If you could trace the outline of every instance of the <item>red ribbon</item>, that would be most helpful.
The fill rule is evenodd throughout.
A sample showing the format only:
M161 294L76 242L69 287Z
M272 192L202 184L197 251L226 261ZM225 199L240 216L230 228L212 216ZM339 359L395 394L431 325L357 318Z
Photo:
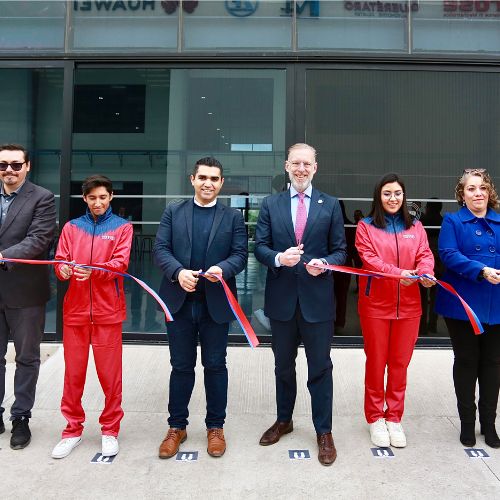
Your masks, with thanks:
M324 270L328 270L351 274L362 276L366 276L378 278L386 278L402 280L403 279L415 279L426 278L436 282L440 286L447 291L458 298L462 305L472 326L474 332L477 336L485 331L479 319L471 307L467 303L449 283L437 279L433 276L427 274L411 276L405 276L379 272L364 269L360 269L346 266L341 266L326 264L315 264L311 267L316 267Z
M259 345L259 341L249 321L245 315L241 307L227 284L220 274L201 272L198 274L208 279L208 276L215 278L220 282L224 290L226 297L231 308L245 335L250 346L254 348Z
M167 322L173 321L173 317L166 305L157 293L148 285L143 281L136 277L130 274L121 272L103 267L79 264L62 260L39 260L19 259L1 258L0 262L8 262L21 264L40 265L46 265L67 264L67 265L113 273L124 277L132 279L137 283L158 302L164 313Z

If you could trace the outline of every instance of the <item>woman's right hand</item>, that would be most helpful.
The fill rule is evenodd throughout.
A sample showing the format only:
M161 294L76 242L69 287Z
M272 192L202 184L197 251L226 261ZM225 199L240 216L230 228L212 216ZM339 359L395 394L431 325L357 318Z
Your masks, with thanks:
M496 285L500 283L500 270L495 269L490 267L484 267L482 271L484 279L485 279L490 283L494 285Z

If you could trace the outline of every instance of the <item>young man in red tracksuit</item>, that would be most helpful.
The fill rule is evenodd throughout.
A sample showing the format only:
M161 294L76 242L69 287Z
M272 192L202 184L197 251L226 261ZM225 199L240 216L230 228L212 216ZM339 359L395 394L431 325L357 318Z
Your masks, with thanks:
M65 458L81 442L85 415L81 402L85 382L90 344L92 348L97 372L105 397L105 406L99 420L102 431L102 456L115 456L119 450L117 438L123 413L121 406L122 394L122 323L126 317L126 305L123 286L123 278L115 273L84 268L77 265L59 264L54 267L59 280L69 280L69 287L64 299L63 314L63 339L65 363L64 389L61 404L61 411L68 423L62 434L62 439L53 450L52 458ZM132 224L112 213L110 203L113 197L112 183L108 178L100 175L94 175L87 178L82 185L83 198L88 207L85 215L70 221L62 229L55 259L107 268L122 273L127 270L133 234Z

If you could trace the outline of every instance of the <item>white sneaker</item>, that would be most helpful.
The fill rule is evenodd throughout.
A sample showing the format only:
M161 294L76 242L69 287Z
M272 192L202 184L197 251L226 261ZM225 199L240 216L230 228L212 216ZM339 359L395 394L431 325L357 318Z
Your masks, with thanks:
M369 423L370 434L371 440L374 445L378 447L389 447L390 443L390 438L386 422L384 418L381 418L376 421L370 424Z
M118 454L119 450L119 446L117 438L113 436L109 435L102 435L102 456L107 457L114 456Z
M405 434L401 423L391 422L387 421L386 423L390 438L390 445L398 448L402 448L406 447L407 443Z
M76 447L81 443L83 437L80 436L67 438L62 439L54 448L51 455L55 459L59 459L67 457L72 451Z

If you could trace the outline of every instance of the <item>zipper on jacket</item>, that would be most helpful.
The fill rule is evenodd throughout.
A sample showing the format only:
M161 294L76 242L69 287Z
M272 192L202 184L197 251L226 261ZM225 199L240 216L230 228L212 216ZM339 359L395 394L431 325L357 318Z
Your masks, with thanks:
M92 324L93 322L93 313L92 315L93 305L92 284L92 280L90 275L89 277L89 283L90 305L90 320ZM90 260L89 265L92 265L93 251L93 246L95 235L97 225L97 221L95 219L93 222L93 231L91 245Z
M393 226L396 245L397 259L397 263L398 269L400 264L399 257L399 249L396 230L396 225L395 227L394 219L392 219L391 222ZM400 280L398 280L397 285L397 294L396 315L396 319L399 319L399 315L400 295Z

